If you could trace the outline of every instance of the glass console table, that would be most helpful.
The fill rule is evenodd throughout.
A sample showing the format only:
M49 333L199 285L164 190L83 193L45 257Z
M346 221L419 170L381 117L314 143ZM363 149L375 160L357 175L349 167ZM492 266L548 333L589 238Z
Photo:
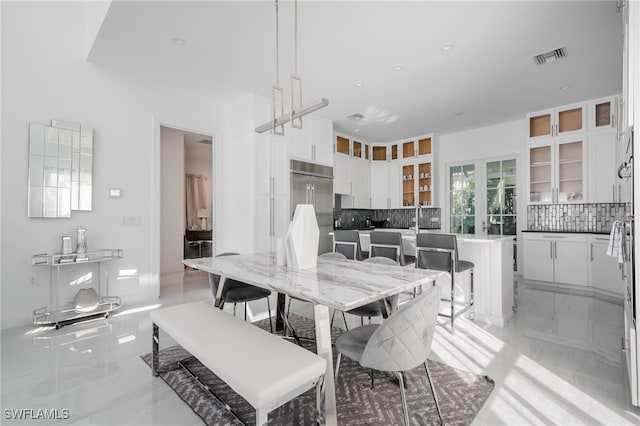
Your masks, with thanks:
M33 311L33 323L37 325L46 325L53 326L57 329L65 325L84 320L96 318L107 318L111 312L121 307L121 301L119 297L109 295L109 273L107 267L105 273L105 291L103 297L102 286L102 263L123 258L123 249L105 249L81 254L37 254L32 256L32 266L46 266L50 268L50 304ZM73 302L61 304L58 299L58 286L60 279L60 268L69 265L89 264L88 263L96 264L98 269L97 290L99 297L99 302L96 308L89 311L77 310Z

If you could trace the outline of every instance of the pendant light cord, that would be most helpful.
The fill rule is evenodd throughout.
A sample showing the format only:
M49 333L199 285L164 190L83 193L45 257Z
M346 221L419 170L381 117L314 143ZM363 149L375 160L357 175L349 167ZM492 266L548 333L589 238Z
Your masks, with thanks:
M280 87L279 78L279 12L278 14L279 5L278 0L275 1L276 23L276 84L279 88Z
M297 23L298 11L298 4L297 0L295 0L294 3L294 74L298 76L298 67L297 69L298 61L298 27Z

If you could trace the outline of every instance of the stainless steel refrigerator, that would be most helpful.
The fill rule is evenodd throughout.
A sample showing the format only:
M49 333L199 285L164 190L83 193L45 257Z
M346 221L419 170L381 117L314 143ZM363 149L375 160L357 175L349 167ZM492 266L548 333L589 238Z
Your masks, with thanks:
M290 199L291 205L290 216L292 219L296 208L297 204L313 204L320 232L318 254L320 254L332 251L332 238L329 234L333 229L333 168L328 166L305 162L297 160L290 160L290 167L291 176Z

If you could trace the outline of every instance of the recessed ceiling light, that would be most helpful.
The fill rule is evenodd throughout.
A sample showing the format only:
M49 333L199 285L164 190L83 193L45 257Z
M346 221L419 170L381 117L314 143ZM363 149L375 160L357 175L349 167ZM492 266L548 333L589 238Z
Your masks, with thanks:
M463 116L464 114L464 112L460 111L456 112L455 111L454 115L460 117L458 116Z
M362 81L355 81L354 84L356 87L362 87L364 86L364 82Z
M355 129L354 132L356 133L360 132L360 129Z
M565 85L561 87L560 86L560 90L567 90L571 88L571 85Z
M179 46L183 46L187 43L186 42L184 39L180 38L173 38L172 40L175 45Z
M442 45L441 45L440 49L442 50L440 51L446 52L450 51L454 48L454 44L450 43L446 43Z
M404 65L402 64L397 64L393 66L393 70L396 71L400 71L404 69Z

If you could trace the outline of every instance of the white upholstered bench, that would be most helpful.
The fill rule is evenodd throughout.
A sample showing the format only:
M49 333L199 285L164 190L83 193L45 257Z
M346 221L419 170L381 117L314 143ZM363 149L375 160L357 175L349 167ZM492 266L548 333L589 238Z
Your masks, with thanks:
M155 310L150 313L153 329L152 374L156 377L159 373L159 327L253 406L256 410L256 424L261 425L267 422L269 412L316 385L318 408L318 420L323 421L321 387L326 368L326 361L319 356L305 349L286 341L234 316L229 315L205 302L196 302Z

